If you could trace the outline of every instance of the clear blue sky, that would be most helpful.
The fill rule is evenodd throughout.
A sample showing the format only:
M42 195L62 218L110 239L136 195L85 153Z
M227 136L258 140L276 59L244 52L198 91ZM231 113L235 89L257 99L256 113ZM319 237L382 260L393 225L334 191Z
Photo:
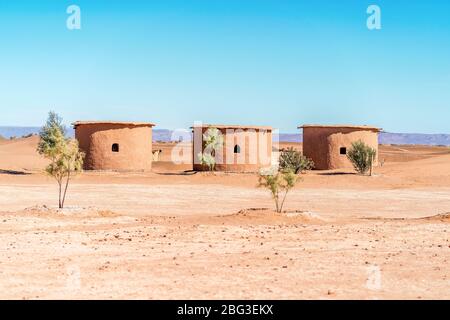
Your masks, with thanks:
M250 124L271 125L285 132L296 132L297 125L305 123L344 123L377 125L392 132L450 133L450 2L442 0L372 0L287 1L279 0L151 0L147 1L81 0L51 0L45 1L1 0L0 8L0 125L42 125L50 108L61 114L67 123L77 120L97 119L153 121L161 128L189 127L195 120L211 123ZM370 32L366 26L366 8L371 4L380 5L382 13L382 30ZM76 3L81 9L81 30L70 31L66 27L66 7Z

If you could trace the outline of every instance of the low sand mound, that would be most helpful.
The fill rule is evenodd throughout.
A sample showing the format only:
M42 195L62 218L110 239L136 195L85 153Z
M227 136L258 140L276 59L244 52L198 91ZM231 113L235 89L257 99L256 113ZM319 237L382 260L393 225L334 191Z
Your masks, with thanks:
M446 222L450 222L450 212L447 213L439 214L431 216L415 218L410 218L406 217L400 218L395 218L375 217L364 217L360 219L362 220L370 220L391 221L402 221L406 222L417 221L435 221Z
M450 222L450 212L446 213L445 213L432 216L421 218L418 220L438 221L445 222Z
M317 223L323 223L325 220L315 213L297 210L295 211L286 211L279 213L271 209L265 208L251 208L242 210L234 214L217 216L214 219L218 219L224 223L231 224L285 224L310 223L308 224Z
M3 141L0 144L0 169L7 170L43 170L48 163L48 161L39 155L36 150L39 139L38 135L30 137Z
M435 146L413 145L379 145L379 157L380 161L385 161L386 163L399 162L406 162L424 159L430 158L441 155L450 154L450 148L443 146Z
M54 207L49 207L45 205L39 205L35 206L29 207L21 211L26 215L30 215L42 217L84 217L82 218L91 217L115 217L120 215L110 210L103 210L93 207L68 207L61 209Z
M404 185L418 187L448 187L450 179L450 154L441 154L428 158L406 162L388 163L385 166L376 168L375 172L379 173L385 176L396 179L402 186Z

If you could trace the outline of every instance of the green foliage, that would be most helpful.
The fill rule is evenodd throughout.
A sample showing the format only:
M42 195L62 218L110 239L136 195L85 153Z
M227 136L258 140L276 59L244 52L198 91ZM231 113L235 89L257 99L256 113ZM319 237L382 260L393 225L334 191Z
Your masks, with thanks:
M356 171L361 174L366 174L370 169L370 175L372 175L373 162L375 158L376 154L376 150L372 148L360 140L353 143L351 149L347 153L347 157L352 163Z
M215 157L216 151L223 147L224 142L222 133L216 128L211 128L206 129L208 130L203 134L203 146L204 150L203 153L199 153L197 156L201 164L208 167L209 171L214 171L216 163Z
M41 129L39 134L40 138L38 145L37 151L42 155L48 158L52 158L56 154L58 153L58 147L65 139L66 130L62 122L62 118L54 112L50 111L45 125Z
M207 166L209 171L214 171L216 162L214 156L213 156L209 153L199 153L198 156L199 162L200 160L201 165L206 166Z
M269 172L260 172L259 177L259 186L268 189L271 193L272 197L274 200L277 212L281 213L288 193L296 184L300 180L297 174L291 170L278 171L272 168Z
M47 122L42 128L39 135L40 139L37 149L38 153L50 160L50 164L46 167L46 171L50 176L54 177L58 184L59 188L59 208L63 208L70 179L74 174L82 170L84 155L79 149L78 142L73 139L65 138L65 129L62 124L62 120L55 112L50 112ZM63 189L63 184L65 185Z
M209 127L207 130L203 135L203 137L204 147L212 150L216 150L222 147L224 142L222 133L216 128Z
M290 170L297 174L301 173L305 170L310 170L314 168L314 162L310 159L302 155L302 153L296 150L292 146L287 149L281 151L279 159L279 165L281 170Z

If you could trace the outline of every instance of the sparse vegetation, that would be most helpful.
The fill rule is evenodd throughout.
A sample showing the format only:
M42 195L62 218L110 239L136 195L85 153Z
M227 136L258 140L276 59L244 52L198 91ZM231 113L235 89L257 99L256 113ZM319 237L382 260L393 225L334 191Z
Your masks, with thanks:
M207 167L209 171L215 171L216 162L215 158L216 154L216 150L222 148L224 142L223 137L220 131L216 128L208 128L206 132L203 135L204 151L197 155L199 160L202 165Z
M216 164L214 156L213 156L210 154L201 153L198 155L201 165L208 167L209 172L210 171L214 171L215 170L215 166Z
M369 175L372 175L373 165L374 160L376 155L376 150L372 148L360 140L354 142L351 147L347 154L348 159L351 161L356 171L361 174L366 174L369 170Z
M296 174L299 174L306 170L310 170L314 168L314 162L310 159L306 157L300 152L296 150L292 147L287 148L289 149L281 150L279 161L280 170L290 170Z
M270 191L275 203L276 208L276 212L281 213L288 193L296 184L300 179L298 175L291 170L286 169L282 171L278 171L273 168L266 172L262 171L259 175L259 186L266 188Z
M65 128L62 124L62 120L55 112L50 112L46 123L42 128L39 135L40 139L37 150L43 156L52 162L46 167L46 172L57 181L59 188L59 208L63 208L70 179L77 173L81 171L82 169L84 154L79 149L78 142L65 136L66 132Z

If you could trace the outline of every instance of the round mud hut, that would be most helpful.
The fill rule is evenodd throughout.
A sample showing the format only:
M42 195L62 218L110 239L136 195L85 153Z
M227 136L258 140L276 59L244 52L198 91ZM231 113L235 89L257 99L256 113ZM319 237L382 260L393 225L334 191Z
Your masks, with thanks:
M375 167L378 162L378 135L381 129L376 127L368 126L340 125L304 125L297 128L303 129L303 154L314 161L315 169L322 170L344 169L353 167L347 156L347 152L351 147L353 142L360 140L377 151L374 163Z
M151 170L152 164L152 128L155 124L140 122L123 122L101 121L78 121L73 124L75 131L75 138L78 140L80 148L86 155L84 165L85 170L137 171L147 171Z
M202 164L201 155L210 155L215 159L215 171L240 172L256 172L262 168L271 166L272 158L272 128L267 126L255 126L223 125L196 124L192 127L193 133L193 169L196 171L204 171L209 170L208 165ZM220 137L220 144L213 150L207 146L208 134L215 131Z

